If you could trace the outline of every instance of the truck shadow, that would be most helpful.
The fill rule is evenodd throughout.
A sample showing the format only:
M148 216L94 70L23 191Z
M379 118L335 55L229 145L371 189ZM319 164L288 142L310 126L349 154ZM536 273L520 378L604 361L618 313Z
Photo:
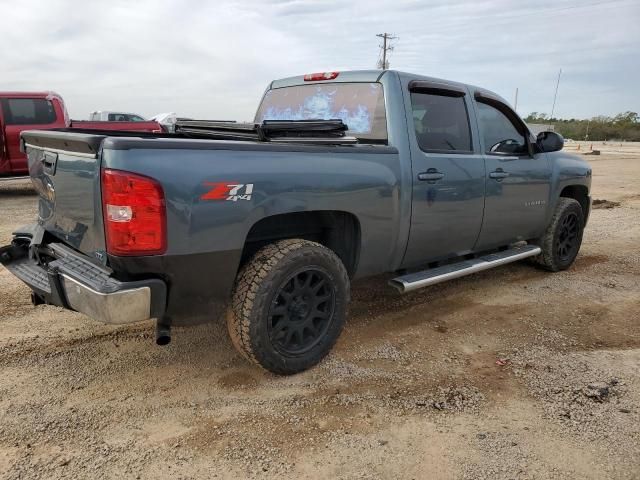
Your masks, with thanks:
M251 389L309 381L318 370L351 368L344 365L360 365L362 359L383 347L395 355L396 350L417 355L423 361L431 362L436 352L460 348L472 338L479 343L490 345L509 336L534 334L539 328L553 328L587 345L603 332L585 329L599 318L610 316L616 312L579 310L581 321L567 324L557 322L552 306L536 304L539 293L532 292L547 274L524 264L515 264L431 287L405 295L400 295L386 285L390 275L383 275L355 282L352 289L352 302L345 329L333 353L315 369L285 380L263 371L243 358L234 348L228 336L224 318L217 318L208 324L174 328L172 343L166 347L156 347L154 340L153 322L121 327L82 328L88 320L81 316L68 320L67 328L77 331L72 337L56 334L14 344L0 349L0 359L8 365L19 366L26 361L47 363L47 368L64 372L74 369L71 364L82 357L87 372L100 371L101 382L111 382L115 385L124 377L153 391L155 382L166 388L178 388L184 380L193 381L211 393L210 381L226 390ZM402 369L402 364L380 365L381 371ZM29 313L32 307L25 303L12 316ZM52 308L41 305L39 317ZM110 360L108 372L102 372L106 358ZM611 348L620 339L611 337ZM520 298L514 303L510 300L515 295Z

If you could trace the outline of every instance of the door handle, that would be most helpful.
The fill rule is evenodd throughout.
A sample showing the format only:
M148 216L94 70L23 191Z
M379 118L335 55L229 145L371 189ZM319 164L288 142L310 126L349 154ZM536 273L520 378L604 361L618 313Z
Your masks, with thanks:
M504 172L502 168L498 168L496 171L490 172L489 177L498 180L496 181L500 181L510 175L508 172Z
M420 181L435 182L442 179L445 175L443 173L439 172L435 168L431 168L424 172L418 174L418 178Z
M45 152L41 161L43 165L45 172L55 176L58 157L58 153Z

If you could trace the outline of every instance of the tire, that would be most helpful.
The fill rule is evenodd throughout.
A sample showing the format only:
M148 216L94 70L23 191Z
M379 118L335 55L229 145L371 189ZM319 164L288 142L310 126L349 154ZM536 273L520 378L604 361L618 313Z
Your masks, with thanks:
M537 264L550 271L555 272L569 268L573 263L579 251L582 240L584 225L584 213L579 202L570 198L560 197L549 225L543 237L539 239L538 243L542 251L534 260Z
M350 286L346 269L334 252L317 243L299 239L277 241L260 249L241 270L237 278L227 319L227 325L233 344L243 356L265 369L276 374L287 375L303 371L317 364L330 352L343 328L350 295Z

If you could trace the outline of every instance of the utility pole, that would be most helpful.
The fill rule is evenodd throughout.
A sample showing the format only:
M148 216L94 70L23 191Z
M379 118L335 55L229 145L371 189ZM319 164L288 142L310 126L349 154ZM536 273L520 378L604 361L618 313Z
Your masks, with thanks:
M518 89L516 86L515 94L514 107L514 111L518 112L517 111L518 97Z
M554 96L552 108L550 118L551 119L553 118L555 107L557 96L560 79L562 71L562 69L560 68L557 80Z
M383 43L380 47L382 51L382 58L378 62L378 68L384 70L388 69L389 65L387 58L387 52L393 50L393 46L390 44L391 40L397 39L397 37L391 34L387 33L383 33L375 35L383 39Z

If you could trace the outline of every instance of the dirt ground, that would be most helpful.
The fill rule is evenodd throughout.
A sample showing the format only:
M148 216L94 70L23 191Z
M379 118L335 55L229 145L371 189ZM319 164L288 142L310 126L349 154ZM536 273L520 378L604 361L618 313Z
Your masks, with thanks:
M172 479L208 478L463 479L640 479L640 145L595 145L603 155L583 157L593 164L593 198L606 201L593 210L576 265L564 273L548 274L522 262L402 296L386 287L386 276L355 284L349 322L334 352L319 366L295 377L275 377L248 364L234 351L221 323L175 331L170 347L154 346L152 323L121 327L105 326L53 306L31 307L27 288L0 267L0 479L115 478ZM0 185L0 244L7 244L13 227L33 221L36 199L26 182ZM580 153L588 152L591 144L582 144ZM566 149L578 150L575 142Z

